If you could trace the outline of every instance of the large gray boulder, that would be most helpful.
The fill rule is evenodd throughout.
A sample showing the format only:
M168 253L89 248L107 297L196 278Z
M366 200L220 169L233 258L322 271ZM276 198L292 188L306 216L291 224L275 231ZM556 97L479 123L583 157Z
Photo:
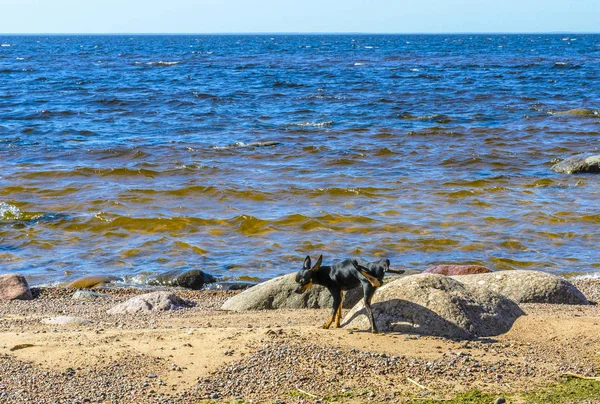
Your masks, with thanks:
M222 309L236 311L278 309L326 308L331 308L333 301L329 291L324 287L318 285L314 285L306 292L302 294L298 294L294 292L297 286L295 279L295 272L275 278L252 287L237 295L229 299L223 304ZM364 296L361 287L348 291L344 295L344 308L351 308Z
M563 304L589 304L588 300L578 289L565 279L555 275L539 271L521 270L509 270L483 274L465 275L453 278L463 283L487 289L506 296L517 303L540 303Z
M25 277L20 274L6 274L4 275L0 275L0 300L29 300L34 299Z
M423 274L398 279L383 286L375 293L371 305L377 327L380 332L390 332L413 333L459 339L468 339L499 335L507 332L518 317L524 314L517 304L506 297L487 289L462 283L450 277L436 274ZM368 329L369 325L363 302L359 302L345 317L344 326Z
M108 314L133 314L154 311L164 311L192 307L191 303L169 292L154 292L137 296L136 296L112 308L107 311Z
M552 166L552 169L557 172L566 174L589 173L600 173L600 155L594 155L590 156L588 155L580 154L568 158Z

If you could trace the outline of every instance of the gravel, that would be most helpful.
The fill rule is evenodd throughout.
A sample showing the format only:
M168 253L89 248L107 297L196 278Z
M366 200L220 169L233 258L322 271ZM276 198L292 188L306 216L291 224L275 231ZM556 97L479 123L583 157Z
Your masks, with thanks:
M100 357L84 367L69 363L69 368L59 370L22 359L16 354L26 353L27 347L13 352L0 340L0 403L75 403L93 402L128 403L197 403L201 400L297 403L325 401L382 402L402 402L412 397L446 397L458 388L467 389L475 387L492 392L527 390L553 382L564 372L595 376L600 345L600 334L583 332L576 338L557 331L537 345L510 334L496 338L465 342L427 336L389 335L369 338L368 334L350 330L342 332L355 343L353 348L336 343L336 339L321 340L303 325L285 325L284 319L272 312L251 314L262 321L256 323L219 311L223 302L238 291L196 291L172 290L179 296L195 303L195 307L173 311L135 315L112 316L105 313L107 309L147 290L127 289L102 289L107 298L88 300L72 300L73 291L60 288L32 288L35 300L0 302L0 333L23 334L47 333L61 337L64 329L40 325L44 317L73 316L89 319L88 330L102 336L106 330L147 330L177 322L182 325L191 314L204 318L203 323L193 325L197 329L209 330L217 324L237 329L239 334L260 336L215 349L215 354L228 358L220 367L176 390L165 378L165 371L179 373L184 364L130 350L126 356ZM559 309L561 318L584 316L600 319L600 307L527 304L522 309L543 324L545 316L554 317ZM409 354L396 349L394 354L378 352L377 338L393 343L429 346L431 351L414 350ZM600 296L600 280L584 279L572 281L590 300L597 301ZM183 338L194 333L181 326Z

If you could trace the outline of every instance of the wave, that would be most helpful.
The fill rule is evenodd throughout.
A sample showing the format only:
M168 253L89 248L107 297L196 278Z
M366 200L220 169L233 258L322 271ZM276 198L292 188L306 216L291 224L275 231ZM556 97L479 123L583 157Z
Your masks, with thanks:
M55 111L45 110L41 110L40 109L39 114L45 117L62 116L69 116L78 115L79 113L80 112L71 110Z
M382 231L376 219L360 215L329 214L311 217L296 213L273 219L265 219L245 214L238 215L230 218L209 218L182 216L174 217L133 217L103 212L97 212L90 217L76 217L61 223L62 229L66 231L86 232L124 236L136 234L166 234L180 236L184 234L192 234L201 231L205 233L219 235L229 232L238 233L242 235L258 235L270 233L276 231L285 232L312 231L328 231L355 232L363 234L370 234Z
M567 62L555 62L553 66L551 67L554 69L579 69L583 66Z
M298 88L305 87L305 85L303 84L294 83L285 81L274 80L273 87L278 88L276 87L289 88Z
M342 101L346 101L350 100L350 98L346 96L342 96L328 95L321 92L316 94L312 94L307 96L300 97L300 99L305 100L331 100Z
M154 66L172 66L177 65L183 63L179 61L159 61L157 62L146 62L145 65ZM136 64L145 64L142 62L136 62Z
M280 201L284 198L291 198L295 199L299 197L304 199L335 198L360 197L372 199L380 198L395 199L394 189L388 188L362 187L348 187L350 188L336 187L320 188L310 189L298 187L290 187L284 190L271 191L267 191L251 188L243 189L225 187L223 188L210 185L206 186L192 186L175 189L166 190L144 189L132 189L119 194L119 199L130 199L139 197L141 195L156 195L159 200L162 195L178 197L197 196L201 195L215 198L220 201L237 199L242 200L248 200L261 202L268 201Z
M333 126L334 122L333 120L329 120L331 121L317 122L311 122L291 123L286 125L286 126L307 127L328 127Z
M54 221L60 219L66 218L66 215L58 213L29 212L23 211L16 206L5 202L0 202L0 224L13 224L28 225L37 223L41 221Z
M20 220L23 216L23 214L19 208L13 205L8 204L4 202L0 202L0 221Z
M238 149L243 148L265 147L276 146L282 143L275 141L265 141L263 142L250 142L252 143L237 142L224 146L213 146L212 148L216 150Z
M406 120L432 121L439 123L448 123L453 120L448 116L443 114L423 115L422 116L418 115L412 115L409 113L405 112L401 114L400 113L399 118Z

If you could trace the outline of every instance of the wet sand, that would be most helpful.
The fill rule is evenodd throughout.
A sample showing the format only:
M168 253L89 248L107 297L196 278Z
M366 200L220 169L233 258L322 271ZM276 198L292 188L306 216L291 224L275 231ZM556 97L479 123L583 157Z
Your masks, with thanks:
M222 302L237 292L177 290L176 294L197 303L194 308L135 316L117 316L106 314L106 310L136 294L147 293L143 290L125 289L104 290L108 297L89 301L72 299L72 289L34 289L38 297L32 301L0 302L0 402L21 403L25 402L194 403L203 401L304 402L405 402L419 398L444 399L475 388L487 393L517 395L559 381L562 374L569 372L584 376L595 376L600 356L600 306L522 305L527 315L519 318L508 333L497 337L470 341L455 341L435 337L400 334L373 335L364 331L346 329L324 330L317 327L328 316L328 310L287 310L241 313L219 311ZM58 316L75 316L89 319L91 323L65 326L43 324L41 319ZM595 302L600 294L600 280L587 279L573 282Z

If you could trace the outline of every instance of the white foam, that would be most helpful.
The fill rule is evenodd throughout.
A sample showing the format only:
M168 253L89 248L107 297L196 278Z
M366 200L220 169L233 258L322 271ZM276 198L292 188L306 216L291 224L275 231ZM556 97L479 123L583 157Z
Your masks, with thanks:
M160 61L156 62L148 62L145 64L150 65L169 66L180 64L182 62L174 61Z
M593 273L588 273L584 275L579 275L572 278L573 279L577 280L580 279L596 279L600 278L600 272L591 272Z
M365 64L366 63L357 62L353 65L356 66L364 66Z
M0 44L0 47L11 47L11 44Z
M22 213L18 207L8 204L4 202L0 202L0 220L17 220L21 218L22 218Z
M308 127L321 127L332 126L334 122L334 121L330 120L332 121L318 122L308 122L296 123L292 124L293 126Z
M234 148L247 147L247 144L243 142L235 142L235 143L225 146L213 146L214 149L218 150L222 150Z

